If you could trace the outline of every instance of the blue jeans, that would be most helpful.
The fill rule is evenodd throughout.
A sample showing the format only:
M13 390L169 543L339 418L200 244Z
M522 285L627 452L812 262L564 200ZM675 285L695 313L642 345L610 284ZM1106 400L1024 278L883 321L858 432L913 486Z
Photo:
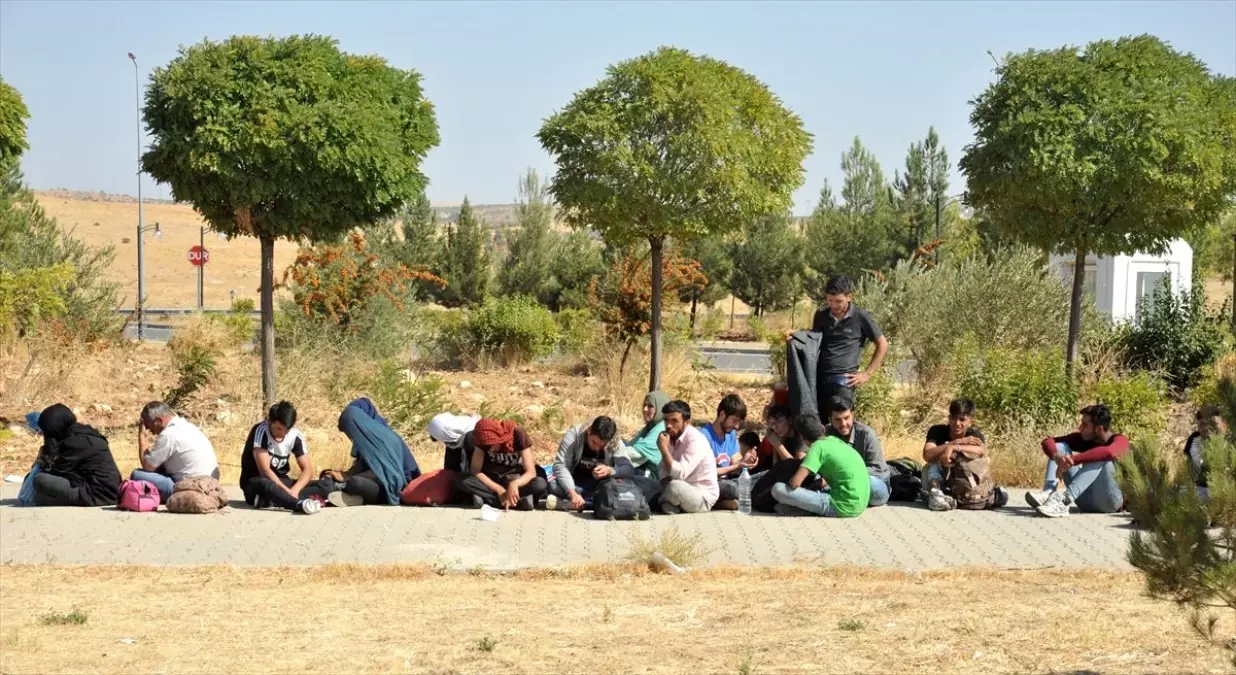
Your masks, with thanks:
M794 507L818 515L829 517L836 517L836 513L833 507L829 493L825 491L818 492L802 488L791 488L785 483L776 483L772 489L772 496L779 503Z
M139 481L146 481L156 486L160 495L160 503L165 504L174 491L175 482L172 477L162 473L146 471L139 469L133 471L130 476L130 480Z
M870 476L870 495L868 507L875 507L887 504L891 496L889 484L882 479L876 476Z
M1123 507L1124 498L1117 479L1115 460L1101 461L1072 466L1065 474L1064 479L1067 494L1081 511L1092 513L1115 513ZM1044 491L1054 491L1057 486L1056 474L1058 466L1054 459L1050 459L1047 464L1044 482ZM1071 456L1073 452L1065 443L1057 443L1058 452Z

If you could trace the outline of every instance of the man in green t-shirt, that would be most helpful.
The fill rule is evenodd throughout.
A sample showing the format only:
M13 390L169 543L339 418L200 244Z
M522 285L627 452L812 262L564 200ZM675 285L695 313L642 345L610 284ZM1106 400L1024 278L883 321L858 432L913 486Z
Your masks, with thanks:
M799 436L810 447L789 484L779 483L773 487L772 495L778 503L775 509L778 514L795 516L818 515L833 517L858 517L867 508L870 496L870 481L864 457L842 439L831 436L825 437L824 427L816 415L802 415L795 420L795 428ZM800 487L813 474L817 474L825 481L824 488L818 492Z

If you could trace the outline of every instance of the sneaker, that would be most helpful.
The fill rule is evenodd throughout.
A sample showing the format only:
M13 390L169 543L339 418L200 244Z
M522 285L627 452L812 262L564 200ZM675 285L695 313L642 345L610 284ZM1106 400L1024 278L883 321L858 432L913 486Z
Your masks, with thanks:
M1040 491L1036 492L1032 491L1027 491L1024 496L1026 504L1035 509L1039 508L1047 500L1051 493L1047 491Z
M306 515L310 515L318 513L321 509L321 505L316 499L303 499L298 502L296 506L296 511Z
M269 508L271 504L268 498L264 494L260 494L254 497L254 501L253 508L259 510Z
M712 510L731 511L737 511L739 507L739 503L738 500L725 500L723 499L716 502Z
M529 495L520 498L516 506L516 510L523 511L533 511L535 508L535 500L533 496Z
M474 495L472 498L472 504L473 508L480 509L484 505L484 501L481 497Z
M1056 518L1065 517L1069 515L1069 505L1066 493L1062 491L1057 491L1049 495L1040 506L1035 509L1038 514L1045 517Z
M797 507L779 503L774 506L774 510L777 515L784 516L794 517L813 516L813 513Z
M357 495L353 495L337 490L331 492L327 497L328 503L336 507L345 507L360 506L363 502L363 498Z
M988 508L1002 508L1008 504L1010 497L1008 490L1000 486L995 486L993 494L993 504Z
M558 510L559 500L556 496L551 494L545 498L545 511L554 511Z
M661 506L663 513L670 515L674 515L681 514L682 512L681 508L675 505L668 503L662 503Z
M927 493L927 509L939 512L952 510L956 508L956 502L954 498L946 495L938 488L934 488Z

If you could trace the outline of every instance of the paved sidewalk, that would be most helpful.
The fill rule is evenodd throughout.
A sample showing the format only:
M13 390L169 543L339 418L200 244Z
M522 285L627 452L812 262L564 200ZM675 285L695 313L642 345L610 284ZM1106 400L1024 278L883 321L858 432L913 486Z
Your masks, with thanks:
M485 568L494 570L619 561L627 554L633 533L655 538L657 531L676 526L682 535L701 534L712 550L705 564L754 566L847 565L917 570L965 566L1008 568L1129 568L1124 556L1131 527L1127 516L1075 515L1064 519L1035 518L1024 504L993 512L931 513L916 505L890 505L869 510L858 519L797 518L717 512L702 515L656 516L644 523L606 522L564 513L504 513L497 522L480 521L478 510L455 508L376 507L328 508L314 516L248 509L233 488L233 506L216 515L138 514L107 508L26 508L15 505L17 486L5 485L0 491L0 563L189 565L228 564L247 566L308 565L331 563L427 563L458 569ZM1022 491L1015 491L1012 502L1020 503Z

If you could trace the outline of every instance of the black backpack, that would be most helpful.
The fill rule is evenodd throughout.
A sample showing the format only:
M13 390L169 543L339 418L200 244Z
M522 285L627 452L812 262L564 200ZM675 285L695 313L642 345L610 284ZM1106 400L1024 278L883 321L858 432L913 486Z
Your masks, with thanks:
M922 489L921 473L922 469L919 463L909 458L899 458L887 462L890 469L890 501L906 501L913 502L918 500Z
M594 518L602 520L647 520L651 513L649 505L642 490L634 482L624 479L613 478L603 481L599 484L593 498L593 506Z

